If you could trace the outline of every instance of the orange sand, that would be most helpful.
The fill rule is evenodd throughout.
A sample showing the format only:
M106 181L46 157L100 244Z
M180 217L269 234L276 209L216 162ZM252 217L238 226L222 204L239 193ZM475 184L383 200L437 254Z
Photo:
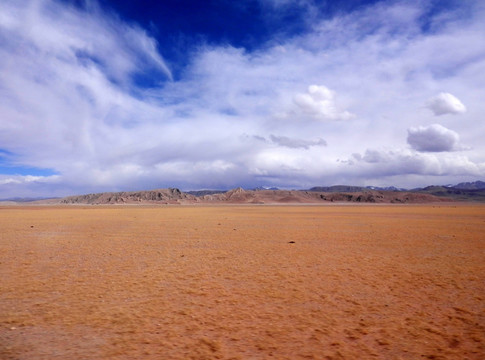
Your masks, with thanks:
M395 206L340 206L96 207L5 207L0 209L0 359L371 359L485 359L485 205Z

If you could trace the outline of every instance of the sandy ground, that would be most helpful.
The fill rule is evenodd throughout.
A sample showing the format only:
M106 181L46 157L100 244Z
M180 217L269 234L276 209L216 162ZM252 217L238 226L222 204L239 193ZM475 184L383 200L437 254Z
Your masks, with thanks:
M399 206L209 206L123 207L0 207L0 359L373 359L485 359L485 206L447 205Z

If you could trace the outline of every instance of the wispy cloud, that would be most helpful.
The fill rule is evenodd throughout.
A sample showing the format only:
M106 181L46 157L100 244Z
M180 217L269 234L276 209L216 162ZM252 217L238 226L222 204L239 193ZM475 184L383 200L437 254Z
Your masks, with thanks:
M270 134L270 138L272 142L278 145L290 148L300 148L307 149L313 146L328 146L325 140L320 138L315 140L310 140L290 138L285 136L277 136Z

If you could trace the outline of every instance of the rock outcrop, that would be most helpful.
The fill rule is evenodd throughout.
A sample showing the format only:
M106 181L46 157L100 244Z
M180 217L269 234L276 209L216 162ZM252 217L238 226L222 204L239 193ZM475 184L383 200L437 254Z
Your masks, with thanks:
M308 204L348 202L357 203L423 203L449 201L448 199L428 194L408 192L385 191L369 190L358 192L329 192L286 190L246 190L238 188L222 193L206 194L202 193L198 196L182 192L175 188L146 191L103 193L67 197L60 200L60 204L197 204Z
M195 202L196 197L194 195L186 194L175 188L171 188L167 189L160 189L148 191L101 193L76 196L71 196L61 199L60 204L130 204L145 203L178 204L186 202Z

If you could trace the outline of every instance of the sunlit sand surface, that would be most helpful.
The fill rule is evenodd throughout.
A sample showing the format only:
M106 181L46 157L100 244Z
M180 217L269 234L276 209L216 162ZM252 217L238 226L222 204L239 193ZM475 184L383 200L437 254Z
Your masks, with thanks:
M4 207L0 211L0 359L309 359L485 359L485 205L421 205L417 206L234 206L100 207Z

